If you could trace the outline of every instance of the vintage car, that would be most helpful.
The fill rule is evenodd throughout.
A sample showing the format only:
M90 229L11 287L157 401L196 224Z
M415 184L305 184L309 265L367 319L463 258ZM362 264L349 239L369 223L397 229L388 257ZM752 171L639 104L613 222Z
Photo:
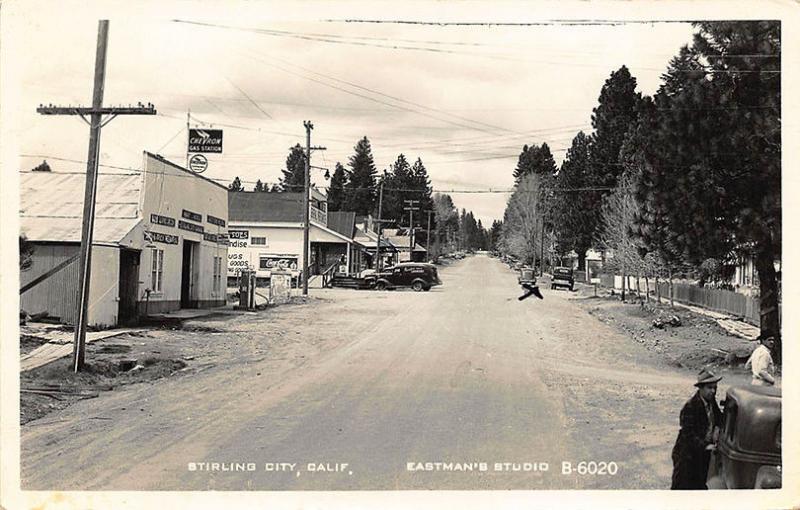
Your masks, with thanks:
M553 270L553 274L551 284L551 289L555 289L562 286L568 288L571 292L574 288L574 277L572 268L564 267L555 267Z
M386 290L409 287L415 291L428 291L434 286L441 285L442 283L438 276L437 269L434 264L406 262L397 264L382 271L366 277L370 282L371 287L377 290Z
M536 284L536 279L535 272L533 268L527 266L523 266L519 271L518 282L521 285L528 283L531 284Z
M715 450L712 455L707 482L709 489L763 489L780 488L782 484L781 468L782 464L781 447L782 420L781 415L781 389L769 386L754 386L730 387L724 400L723 424Z

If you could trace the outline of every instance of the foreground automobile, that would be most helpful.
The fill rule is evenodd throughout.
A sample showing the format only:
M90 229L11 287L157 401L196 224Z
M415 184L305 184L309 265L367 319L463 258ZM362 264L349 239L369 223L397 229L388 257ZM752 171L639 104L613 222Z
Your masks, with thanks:
M728 388L724 404L723 425L715 450L711 457L707 482L709 489L764 489L781 488L782 484L781 427L781 389L770 386L752 386Z
M574 277L572 268L562 267L557 267L553 269L553 274L551 286L551 290L561 286L566 287L571 291L574 290Z
M409 287L415 291L428 291L434 286L441 285L442 283L438 276L438 272L436 268L433 264L425 263L400 263L385 270L367 277L371 282L371 286L377 290L383 290Z

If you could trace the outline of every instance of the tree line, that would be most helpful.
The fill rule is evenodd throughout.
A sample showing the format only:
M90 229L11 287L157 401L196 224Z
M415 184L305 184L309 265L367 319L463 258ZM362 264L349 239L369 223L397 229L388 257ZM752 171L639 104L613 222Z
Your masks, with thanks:
M656 93L650 97L636 92L636 79L625 66L611 73L602 87L592 115L592 134L577 132L559 169L547 144L524 146L514 172L516 188L508 203L495 246L532 263L544 255L543 245L551 256L562 257L574 251L583 270L588 249L597 249L606 255L605 265L611 270L652 279L670 278L676 275L695 277L701 285L711 281L728 282L739 262L753 259L758 281L762 333L779 337L778 293L779 283L775 267L781 253L781 45L780 22L764 21L708 22L695 23L695 38L670 60Z
M415 237L417 244L428 245L428 211L431 211L431 257L463 249L487 249L490 244L488 232L472 213L462 209L459 213L449 195L433 194L430 180L426 167L419 156L412 164L407 156L401 153L389 167L379 174L376 167L368 138L365 136L357 142L346 167L337 161L327 189L328 211L353 211L359 216L371 215L375 218L383 220L382 227L393 227L406 230L413 226L416 230ZM261 180L257 180L253 192L301 192L304 188L304 178L306 155L302 146L298 144L290 149L279 183L270 186L263 184ZM228 187L233 191L246 191L238 175ZM413 216L409 214L408 207L414 207ZM381 210L378 218L379 205ZM406 202L413 201L413 205Z

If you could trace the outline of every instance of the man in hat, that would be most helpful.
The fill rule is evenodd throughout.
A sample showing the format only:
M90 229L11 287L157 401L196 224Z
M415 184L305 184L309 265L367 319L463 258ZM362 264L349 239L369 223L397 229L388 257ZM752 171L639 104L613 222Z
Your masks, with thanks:
M694 396L686 402L680 413L680 430L672 454L673 466L672 489L707 489L706 482L711 452L715 445L722 422L722 414L715 400L718 381L722 379L709 369L705 368L700 371L695 385L698 389Z
M745 368L750 368L752 373L752 385L771 386L775 384L774 373L775 369L771 351L774 347L774 336L759 336L760 344L753 352L745 364Z

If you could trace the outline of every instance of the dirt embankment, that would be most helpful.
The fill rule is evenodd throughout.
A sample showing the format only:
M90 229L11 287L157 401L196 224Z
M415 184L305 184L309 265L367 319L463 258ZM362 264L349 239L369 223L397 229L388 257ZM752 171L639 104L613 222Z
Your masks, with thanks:
M592 315L601 321L625 332L634 340L649 350L659 354L668 364L681 368L696 370L709 365L714 366L737 367L742 365L756 346L755 342L733 335L720 326L714 318L677 306L673 308L666 301L659 303L653 299L643 303L636 298L622 301L619 296L600 291L595 297L593 289L583 289L576 293L575 300Z
M186 361L174 350L161 351L153 348L147 341L159 336L155 333L132 333L87 344L85 371L74 373L71 355L48 364L22 373L20 377L20 424L40 418L51 412L64 408L80 400L98 397L101 392L110 391L119 386L156 380L170 375L186 367ZM23 344L21 351L25 353L27 346Z

